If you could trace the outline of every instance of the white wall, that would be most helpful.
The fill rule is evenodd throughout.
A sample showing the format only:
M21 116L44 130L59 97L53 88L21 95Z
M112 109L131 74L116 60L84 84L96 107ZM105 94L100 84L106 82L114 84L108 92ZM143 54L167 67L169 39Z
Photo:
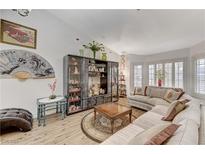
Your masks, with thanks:
M56 94L63 95L63 56L70 54L75 54L79 55L78 49L82 48L82 44L85 44L93 40L91 38L81 33L76 29L63 22L57 18L53 16L46 11L40 10L32 10L28 17L21 17L11 10L0 10L0 17L3 19L18 23L24 25L37 29L37 49L32 49L10 45L0 43L0 49L20 49L29 51L34 52L47 59L54 68L57 81L57 87ZM24 108L30 110L36 117L36 99L40 97L44 97L50 95L48 84L54 79L29 79L24 81L20 81L16 79L0 79L0 102L1 108L17 107ZM108 60L119 61L119 55L112 51L108 49L105 50L108 51ZM76 41L76 38L80 38L79 42ZM88 55L88 51L86 51L85 55Z

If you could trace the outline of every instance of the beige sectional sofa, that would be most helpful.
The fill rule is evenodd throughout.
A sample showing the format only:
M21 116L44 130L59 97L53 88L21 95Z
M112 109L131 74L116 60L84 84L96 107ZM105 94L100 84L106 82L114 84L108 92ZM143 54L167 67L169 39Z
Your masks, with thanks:
M127 144L136 136L142 132L147 130L152 127L159 124L172 123L178 124L181 125L176 131L170 139L163 144L180 145L185 145L189 144L193 145L200 144L199 141L200 132L199 129L201 125L200 112L201 112L200 105L200 101L197 99L191 97L186 94L185 94L180 98L183 99L190 99L190 102L187 103L188 105L184 110L177 114L173 120L174 121L165 121L161 120L162 118L165 114L170 104L162 99L163 98L151 98L148 96L143 97L141 96L137 99L140 103L140 107L144 109L150 110L149 111L139 117L126 127L120 130L114 134L102 143L100 144L109 144L113 145ZM133 102L129 104L131 105L139 107L139 104L135 104L133 105L134 102Z
M146 86L143 88L142 95L132 95L128 97L128 104L132 106L133 106L146 110L151 110L154 106L159 105L169 105L170 103L165 100L164 99L164 95L166 94L167 90L174 89L172 88L160 87L150 86ZM150 97L150 94L152 90L154 90L160 94L156 97ZM176 88L176 90L181 90L180 88Z

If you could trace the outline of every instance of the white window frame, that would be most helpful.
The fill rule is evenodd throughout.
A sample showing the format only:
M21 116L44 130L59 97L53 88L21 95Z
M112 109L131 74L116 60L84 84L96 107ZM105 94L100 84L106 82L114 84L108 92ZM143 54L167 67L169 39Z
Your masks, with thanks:
M158 71L158 65L159 67L159 71L161 68L163 75L164 73L164 64L162 63L157 63L155 66L155 84L157 87L158 80L156 76L156 72ZM164 83L162 81L162 86L164 86Z
M203 59L205 60L205 56L203 57L194 59L194 79L195 77L194 88L195 86L194 90L195 88L194 93L195 93L199 95L205 96L205 91L203 92L198 91L198 84L197 71L197 61Z
M184 88L184 62L174 62L174 69L175 67L174 75L175 73L174 87L179 88ZM181 87L179 82L180 81L179 77L181 73L178 71L177 74L178 74L176 77L176 64L178 63L182 63L182 69L183 67L182 74L182 85ZM176 83L176 78L178 75L178 80ZM178 81L178 85L177 83ZM178 69L179 69L179 68L178 67Z
M134 87L142 87L143 85L143 65L141 64L134 64L133 69L133 81ZM136 66L141 66L141 75L140 75L137 77L141 80L141 84L140 85L136 85L136 79L135 74L136 76L135 67L138 67Z
M156 85L156 77L155 72L156 74L155 66L157 65L154 64L150 64L152 65L148 65L148 80L149 84L147 85L154 86ZM152 79L150 79L150 76L153 75ZM153 66L152 70L151 68L150 70L150 66ZM152 72L150 72L151 69ZM150 83L150 81L151 81L151 82Z
M165 63L164 66L164 86L167 87L172 87L173 85L173 78L172 80L173 76L173 63L169 62L170 63ZM171 67L171 72L168 72L168 75L167 72L166 68L170 69ZM168 71L170 71L169 69Z

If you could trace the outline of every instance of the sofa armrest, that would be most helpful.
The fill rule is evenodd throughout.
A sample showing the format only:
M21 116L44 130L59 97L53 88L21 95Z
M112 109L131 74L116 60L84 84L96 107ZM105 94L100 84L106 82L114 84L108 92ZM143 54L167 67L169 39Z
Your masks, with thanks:
M201 123L199 130L199 144L205 145L205 105L202 105L201 108L201 120L200 125Z

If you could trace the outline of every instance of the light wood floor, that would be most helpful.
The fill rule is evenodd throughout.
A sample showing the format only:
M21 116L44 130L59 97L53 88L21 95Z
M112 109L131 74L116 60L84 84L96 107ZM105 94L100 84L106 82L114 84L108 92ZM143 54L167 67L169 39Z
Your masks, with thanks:
M68 116L63 120L60 120L60 117L56 114L51 115L47 118L45 127L38 127L37 122L38 121L34 120L34 125L32 130L28 132L13 132L4 134L0 136L0 143L3 144L44 144L42 145L49 144L81 144L79 145L88 144L99 144L89 138L82 132L81 127L81 120L88 112L92 111L92 109L86 111L75 114ZM120 99L119 103L122 104L126 105L127 103L127 99L123 98L125 99Z

